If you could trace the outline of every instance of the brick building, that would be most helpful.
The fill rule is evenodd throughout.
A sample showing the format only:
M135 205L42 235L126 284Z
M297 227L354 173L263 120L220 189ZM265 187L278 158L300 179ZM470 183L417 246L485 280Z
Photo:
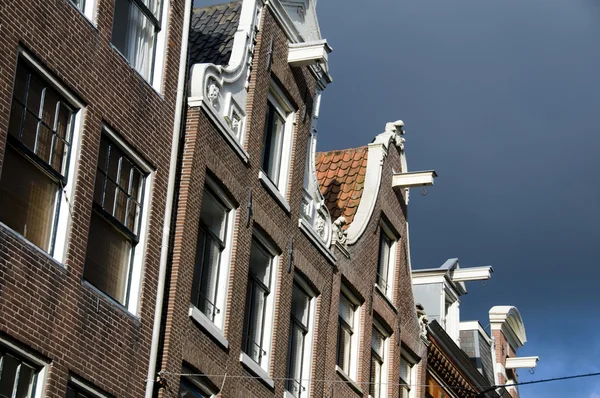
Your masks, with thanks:
M172 147L174 132L184 18L184 0L18 0L0 1L0 397L139 397L144 395L154 319Z
M227 397L330 397L334 396L417 397L414 385L417 365L425 353L412 297L406 213L409 187L432 183L435 172L407 173L402 122L390 123L367 147L315 154L320 95L330 81L326 63L330 48L320 35L314 1L274 1L246 0L194 9L191 23L186 125L182 148L171 258L165 292L155 391L161 397L191 397L219 395Z
M413 270L413 287L415 300L419 302L418 311L422 329L422 335L427 346L427 356L420 368L420 383L423 387L421 392L427 398L443 398L449 396L463 398L518 398L518 388L511 384L518 383L517 370L521 368L535 368L539 357L517 357L516 352L526 341L525 328L519 312L514 306L495 306L489 312L491 335L484 329L478 321L460 321L460 297L467 293L466 283L473 281L487 281L493 272L491 266L479 267L461 268L457 258L447 260L440 268Z

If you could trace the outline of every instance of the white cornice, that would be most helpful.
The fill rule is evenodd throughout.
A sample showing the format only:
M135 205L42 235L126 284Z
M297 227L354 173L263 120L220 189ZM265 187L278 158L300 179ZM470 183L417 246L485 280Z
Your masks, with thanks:
M462 268L451 271L451 277L452 281L456 282L477 281L482 281L490 279L493 269L491 266L485 266L481 267Z
M490 325L492 330L500 330L504 335L511 347L516 350L524 345L527 340L526 337L525 328L520 314L517 308L513 306L496 306L489 310Z
M394 174L392 181L392 186L395 188L407 188L425 186L430 186L434 185L434 180L437 176L436 172L432 170L427 171L411 172L405 172L398 174Z
M531 369L536 367L539 360L539 356L532 356L528 357L510 357L506 359L506 363L505 368L508 369L516 369L527 368Z
M368 145L368 152L366 173L363 191L359 205L353 220L347 230L348 241L348 245L355 244L362 235L366 229L374 210L380 187L382 175L382 170L383 164L388 152L390 145L394 144L400 147L404 140L401 138L403 122L401 120L386 124L386 130L382 133L376 136L373 142Z

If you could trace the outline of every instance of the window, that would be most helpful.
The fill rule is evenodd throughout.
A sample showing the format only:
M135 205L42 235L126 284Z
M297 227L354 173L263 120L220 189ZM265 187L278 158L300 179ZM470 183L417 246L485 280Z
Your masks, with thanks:
M70 0L73 5L84 15L93 23L96 5L96 0Z
M250 258L249 274L247 291L243 350L247 356L267 371L268 363L267 357L271 339L271 326L273 315L273 285L275 257L273 250L268 247L264 239L255 235L252 244Z
M211 393L211 389L204 385L198 378L190 379L182 377L180 383L179 392L176 398L208 398L212 397L217 394Z
M9 352L0 346L0 397L34 398L40 396L41 388L38 387L41 383L40 376L41 367L30 362L13 353Z
M359 338L359 302L352 294L349 289L342 285L342 291L340 295L338 331L337 358L337 365L346 375L355 380L357 377L357 365Z
M152 84L152 79L157 43L157 37L161 29L161 22L162 0L115 0L114 17L112 31L112 43L137 71Z
M387 226L382 226L380 233L379 253L377 273L376 283L385 296L391 299L393 291L392 287L393 285L393 271L395 260L395 239Z
M49 254L62 261L67 232L67 222L70 212L68 197L72 188L71 177L74 172L74 161L70 161L75 141L76 108L72 105L73 101L65 99L70 95L40 75L43 71L36 65L25 61L28 57L22 53L17 66L8 133L0 179L0 221ZM35 70L32 65L36 66L40 73Z
M212 322L222 328L223 320L223 308L225 301L231 241L234 218L231 214L233 206L227 199L226 195L214 183L207 179L207 184L203 195L197 244L194 277L193 281L191 303L197 308Z
M294 115L291 104L285 99L284 93L272 85L268 98L261 166L261 170L259 177L275 197L286 206L285 198L288 182L292 141Z
M403 354L400 360L400 373L401 395L402 398L411 398L415 395L410 393L413 391L413 363L407 359Z
M138 159L134 160L134 155L125 149L122 142L117 145L116 136L108 137L108 129L101 139L96 175L93 206L89 232L83 278L134 313L137 305L143 246L142 242L149 192L148 176L150 169Z
M85 382L77 377L70 375L69 380L66 391L66 398L112 398L112 396L99 390L94 386L87 382Z
M292 298L290 328L286 382L286 390L292 394L295 398L304 398L310 395L308 390L309 384L311 363L314 320L313 298L315 295L305 281L298 276L296 276L292 292Z
M387 385L383 384L385 371L384 362L385 364L386 337L375 325L372 330L371 353L369 394L374 398L380 398L386 396L384 392Z

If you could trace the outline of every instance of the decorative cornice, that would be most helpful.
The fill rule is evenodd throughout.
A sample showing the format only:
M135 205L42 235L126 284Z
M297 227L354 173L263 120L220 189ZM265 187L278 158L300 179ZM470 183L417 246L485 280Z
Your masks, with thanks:
M404 139L401 137L404 133L402 129L404 123L400 120L395 122L387 123L385 131L375 137L374 141L368 145L368 149L367 166L363 194L355 216L347 231L348 233L348 245L354 245L362 235L366 229L374 210L380 187L382 175L382 170L384 161L387 156L390 145L394 144L403 152Z
M525 329L521 316L517 308L513 306L496 306L491 308L489 312L490 324L492 330L500 330L503 334L508 342L514 350L516 350L524 345L527 340Z

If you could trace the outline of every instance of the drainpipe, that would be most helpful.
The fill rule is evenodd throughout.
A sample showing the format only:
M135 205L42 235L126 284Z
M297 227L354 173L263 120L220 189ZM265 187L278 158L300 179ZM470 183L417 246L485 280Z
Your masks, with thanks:
M158 351L166 275L169 250L171 221L172 215L180 139L182 117L183 113L186 78L188 43L191 16L192 0L185 0L181 48L175 111L173 129L173 136L170 161L166 202L165 206L158 281L152 338L146 386L145 398L152 398L153 394L156 375L156 364Z

